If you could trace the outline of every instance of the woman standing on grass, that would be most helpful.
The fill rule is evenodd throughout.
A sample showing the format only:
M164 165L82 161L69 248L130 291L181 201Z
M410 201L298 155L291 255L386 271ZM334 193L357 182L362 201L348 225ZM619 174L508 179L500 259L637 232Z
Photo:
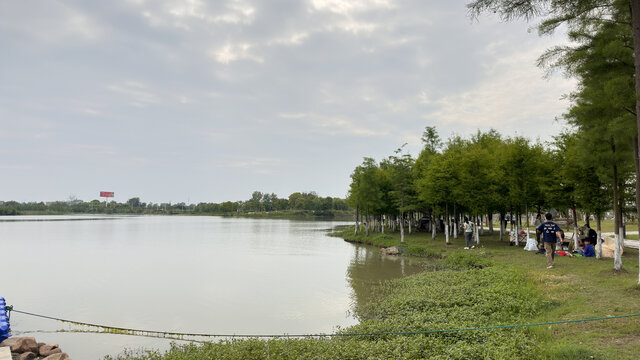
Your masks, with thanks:
M464 229L465 241L465 245L464 249L474 248L472 237L473 235L473 222L471 221L466 217L464 217L464 223L463 225Z

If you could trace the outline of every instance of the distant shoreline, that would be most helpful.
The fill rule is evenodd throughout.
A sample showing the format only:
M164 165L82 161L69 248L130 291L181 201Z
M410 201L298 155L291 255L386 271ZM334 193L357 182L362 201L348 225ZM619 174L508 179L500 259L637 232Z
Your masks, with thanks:
M353 212L340 210L324 211L320 212L311 210L285 210L283 211L255 212L219 213L196 213L187 211L183 212L110 212L101 213L93 212L88 213L68 212L47 212L29 211L13 214L0 214L0 222L4 218L8 218L24 216L53 216L76 215L88 216L109 215L145 215L168 216L206 216L235 217L265 219L311 220L340 221L349 221L353 220Z

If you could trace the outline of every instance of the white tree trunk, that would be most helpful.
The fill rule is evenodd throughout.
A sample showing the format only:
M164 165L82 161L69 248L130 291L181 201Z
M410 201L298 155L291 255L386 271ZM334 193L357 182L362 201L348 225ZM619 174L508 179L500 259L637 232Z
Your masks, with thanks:
M404 221L403 214L401 214L400 219L400 226L401 242L404 243Z
M618 227L618 232L615 238L614 255L614 270L618 271L622 269L622 257L621 259L622 251L622 243L623 231L622 227Z
M519 226L518 221L516 221L515 226L515 245L518 246L519 246Z
M381 229L381 233L384 234L385 230L386 221L385 216L382 216L380 221Z
M436 223L435 212L433 212L432 215L431 228L432 226L432 240L435 240L436 238Z
M359 226L359 218L358 209L356 206L355 223L354 235L356 235L358 234Z
M573 223L573 233L574 245L574 249L577 249L579 245L578 243L578 239L577 220L577 216L576 212L575 207L572 207Z
M445 236L446 244L450 244L449 228L449 224L446 222L445 223Z
M412 232L412 225L413 215L414 214L410 213L409 217L408 228L408 232L410 236Z
M479 222L476 217L476 226L474 227L475 239L477 245L479 245L479 231L478 226L480 222Z
M457 227L458 222L456 221L454 221L452 225L453 229L453 235L454 239L457 239L458 237L458 225ZM456 218L455 220L457 220Z

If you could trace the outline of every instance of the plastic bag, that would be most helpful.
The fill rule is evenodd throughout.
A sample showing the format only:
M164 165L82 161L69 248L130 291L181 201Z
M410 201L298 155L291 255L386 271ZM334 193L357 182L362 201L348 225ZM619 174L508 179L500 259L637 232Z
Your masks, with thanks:
M528 238L525 245L524 250L529 251L538 251L538 244L535 238Z

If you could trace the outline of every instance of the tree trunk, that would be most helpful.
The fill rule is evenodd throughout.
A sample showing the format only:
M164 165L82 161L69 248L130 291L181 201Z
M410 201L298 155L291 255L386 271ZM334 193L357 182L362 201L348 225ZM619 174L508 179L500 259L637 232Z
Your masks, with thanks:
M401 242L404 243L404 216L403 212L401 212L400 219L400 228Z
M358 234L359 226L359 214L358 212L359 208L360 207L356 206L355 219L355 226L354 235L356 235Z
M413 213L409 211L408 232L410 236L412 233L412 227L413 217Z
M448 204L446 204L445 207L445 236L446 244L450 244L449 224L449 219Z
M453 235L454 239L457 239L458 237L458 216L457 212L456 203L454 203L453 213L453 217L454 221L452 227L453 225Z
M435 209L432 209L432 216L431 214L432 220L432 225L431 223L432 231L432 240L435 240L436 238L436 222L435 213Z
M577 215L575 205L572 208L572 213L574 221L573 228L574 248L575 249L577 249L579 245L578 244L578 236L577 219Z
M621 254L619 251L620 248L619 245L621 241L621 212L619 204L619 195L618 180L617 165L613 164L613 194L614 216L614 230L616 233L615 237L614 256L614 270L622 270L622 263ZM612 149L615 153L615 146L616 145L612 144Z
M365 235L368 236L369 236L369 219L368 206L365 215Z
M616 240L614 250L614 270L618 271L622 269L623 265L622 264L621 253L622 255L622 244L623 234L622 227L620 227L616 236Z
M500 232L499 237L499 241L502 242L503 240L505 224L504 219L504 213L501 212L499 216L499 230Z
M380 225L381 233L384 234L385 228L386 217L382 215L381 214L380 221Z
M602 256L602 245L601 220L601 216L598 212L596 219L597 219L597 251L596 258L601 260Z
M614 270L621 270L622 266L621 254L616 251L619 249L619 244L621 240L621 212L619 200L620 198L619 192L620 190L619 186L618 177L617 165L614 163L612 167L613 177L612 176L613 184L613 195L614 217L615 244L614 247ZM611 148L613 153L615 154L616 150L615 144L611 138Z
M476 216L475 236L476 244L479 245L479 230L478 228L481 223L479 220L479 217Z
M525 204L526 218L526 238L528 241L529 237L529 232L530 222L529 218L528 203Z
M494 231L493 224L493 214L491 213L488 214L489 230L489 234L491 234L492 235Z
M520 215L518 211L517 213L515 223L515 246L519 246L519 229ZM518 208L520 206L519 204Z
M634 140L634 158L636 178L636 206L638 221L638 233L640 236L640 180L640 157L638 149L639 149L640 133L640 98L638 97L640 94L640 0L630 0L634 43L634 54L635 80L636 102L635 106L636 112L637 133ZM640 268L639 273L638 284L640 284ZM639 252L639 263L640 261L640 250Z

